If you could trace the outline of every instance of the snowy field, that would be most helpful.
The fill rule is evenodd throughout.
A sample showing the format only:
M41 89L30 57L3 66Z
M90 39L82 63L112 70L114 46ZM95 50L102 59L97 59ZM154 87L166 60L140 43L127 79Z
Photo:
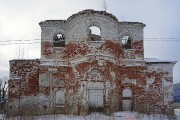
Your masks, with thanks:
M33 117L34 116L26 116L22 118L18 117L6 119L7 120L169 120L168 116L156 114L152 115L148 115L142 114L135 112L117 112L115 113L111 116L107 116L101 113L93 113L89 115L85 116L66 115L49 115ZM171 120L180 120L180 109L175 109L175 111L176 117L173 119ZM0 120L6 120L4 119L3 119L3 115L1 119L0 117Z

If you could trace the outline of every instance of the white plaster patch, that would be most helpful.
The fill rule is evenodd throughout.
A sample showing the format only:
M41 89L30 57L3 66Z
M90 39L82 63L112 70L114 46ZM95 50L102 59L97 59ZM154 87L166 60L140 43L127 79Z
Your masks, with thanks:
M55 92L55 104L58 105L64 105L65 101L65 95L64 90L59 90Z
M45 74L40 74L39 79L39 85L42 86L49 86L49 77L47 73L43 73Z
M116 77L115 73L112 71L110 73L112 77L113 81L115 81Z
M124 77L124 81L123 79L122 84L131 83L133 84L133 81L126 77L125 79Z
M146 80L147 87L146 85L147 89L148 89L151 84L153 84L153 83L155 79L153 78L147 78L147 82Z

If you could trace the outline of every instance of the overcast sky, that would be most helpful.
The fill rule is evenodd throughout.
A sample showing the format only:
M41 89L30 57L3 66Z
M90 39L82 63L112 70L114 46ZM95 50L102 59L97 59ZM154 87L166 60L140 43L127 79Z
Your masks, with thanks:
M40 39L41 31L38 22L51 19L66 19L73 14L85 9L103 10L102 3L103 0L0 0L0 77L9 76L9 60L19 58L19 50L24 51L24 58L32 59L36 58L40 58L40 43L15 45L16 44L6 45L15 42L4 42L9 40L33 40L25 43L39 42L31 39ZM144 32L144 38L145 57L157 58L161 59L178 61L174 68L174 83L180 82L180 5L180 0L107 0L108 7L107 12L111 13L117 17L119 21L142 22L146 25ZM157 40L179 40L179 41L155 41ZM148 40L156 40L154 41L146 41ZM21 43L18 41L16 41L16 43Z

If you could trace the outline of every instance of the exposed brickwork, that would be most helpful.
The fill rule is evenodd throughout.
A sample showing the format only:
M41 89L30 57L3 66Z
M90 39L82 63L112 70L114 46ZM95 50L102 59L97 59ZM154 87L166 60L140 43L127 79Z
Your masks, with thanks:
M137 60L139 58L143 58L144 57L144 53L143 40L139 40L141 41L137 41L133 43L133 49L135 50L135 54L137 57L136 56Z
M20 84L20 80L9 80L8 83L8 87L10 91L8 93L8 98L9 102L12 102L13 100L13 98L18 99L20 95L20 87L19 89Z
M53 57L54 50L53 49L53 43L51 42L43 42L42 45L42 56L43 54L46 58L50 58L49 59Z
M85 114L96 110L101 111L109 115L114 112L119 111L124 111L128 110L135 111L139 111L145 113L161 113L170 114L172 110L172 97L173 67L175 63L174 61L155 61L155 62L144 59L143 32L143 28L146 26L142 23L130 22L118 22L114 16L106 12L89 10L86 10L73 15L66 20L48 20L40 23L42 33L41 60L14 60L10 61L10 71L9 92L9 98L10 104L36 98L37 105L41 111L41 114L57 113L76 114ZM101 36L98 36L98 41L90 41L88 31L90 26L94 25L97 26L101 29ZM65 35L65 47L53 47L53 37L58 33ZM129 49L123 48L121 39L127 34L133 38L131 42L133 48ZM96 106L91 106L93 102Z
M119 43L112 42L111 40L106 40L105 43L102 44L101 47L97 48L97 51L98 49L100 53L103 53L104 51L108 51L110 55L112 55L118 59L121 59L121 57L123 53L123 51Z
M74 58L81 57L85 55L89 52L90 52L90 51L87 44L81 43L75 44L77 43L70 43L66 45L64 53L64 58L70 58L68 59Z
M9 81L10 86L9 87L9 94L11 94L8 98L10 99L13 98L17 98L18 95L23 96L36 95L38 94L38 89L39 81L38 83L39 69L39 60L14 60L10 61L10 77L11 79ZM16 88L17 94L19 94L14 96L12 94L16 93L13 89L14 89Z

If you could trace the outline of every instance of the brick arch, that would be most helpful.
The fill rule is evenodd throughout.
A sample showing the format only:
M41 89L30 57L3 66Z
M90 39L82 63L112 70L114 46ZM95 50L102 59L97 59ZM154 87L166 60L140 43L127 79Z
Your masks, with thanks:
M99 28L101 31L103 26L100 22L96 21L94 21L87 24L87 29L93 26L95 26Z
M97 41L101 40L102 30L101 24L98 22L93 22L87 25L87 31L88 35L87 33L88 37L88 40L91 41ZM90 32L90 27L97 27L100 31L99 32L101 33L97 34L92 33L93 31Z
M118 20L115 16L105 11L97 11L90 9L86 9L88 10L84 10L72 15L73 16L71 16L66 20L70 22L72 20L78 17L85 17L93 15L92 16L98 15L96 16L102 16L117 22Z
M68 38L73 38L73 40L77 38L79 38L78 41L81 40L85 41L88 40L92 40L90 39L89 38L89 27L93 26L97 26L100 30L100 39L99 36L93 36L100 41L111 40L117 40L118 38L118 22L113 20L106 16L97 14L93 14L91 15L86 15L88 16L81 15L76 17L69 21L67 21L67 23L71 29L70 28Z
M125 89L130 89L133 93L133 88L132 84L123 84L125 85L121 86L121 90L123 91Z

